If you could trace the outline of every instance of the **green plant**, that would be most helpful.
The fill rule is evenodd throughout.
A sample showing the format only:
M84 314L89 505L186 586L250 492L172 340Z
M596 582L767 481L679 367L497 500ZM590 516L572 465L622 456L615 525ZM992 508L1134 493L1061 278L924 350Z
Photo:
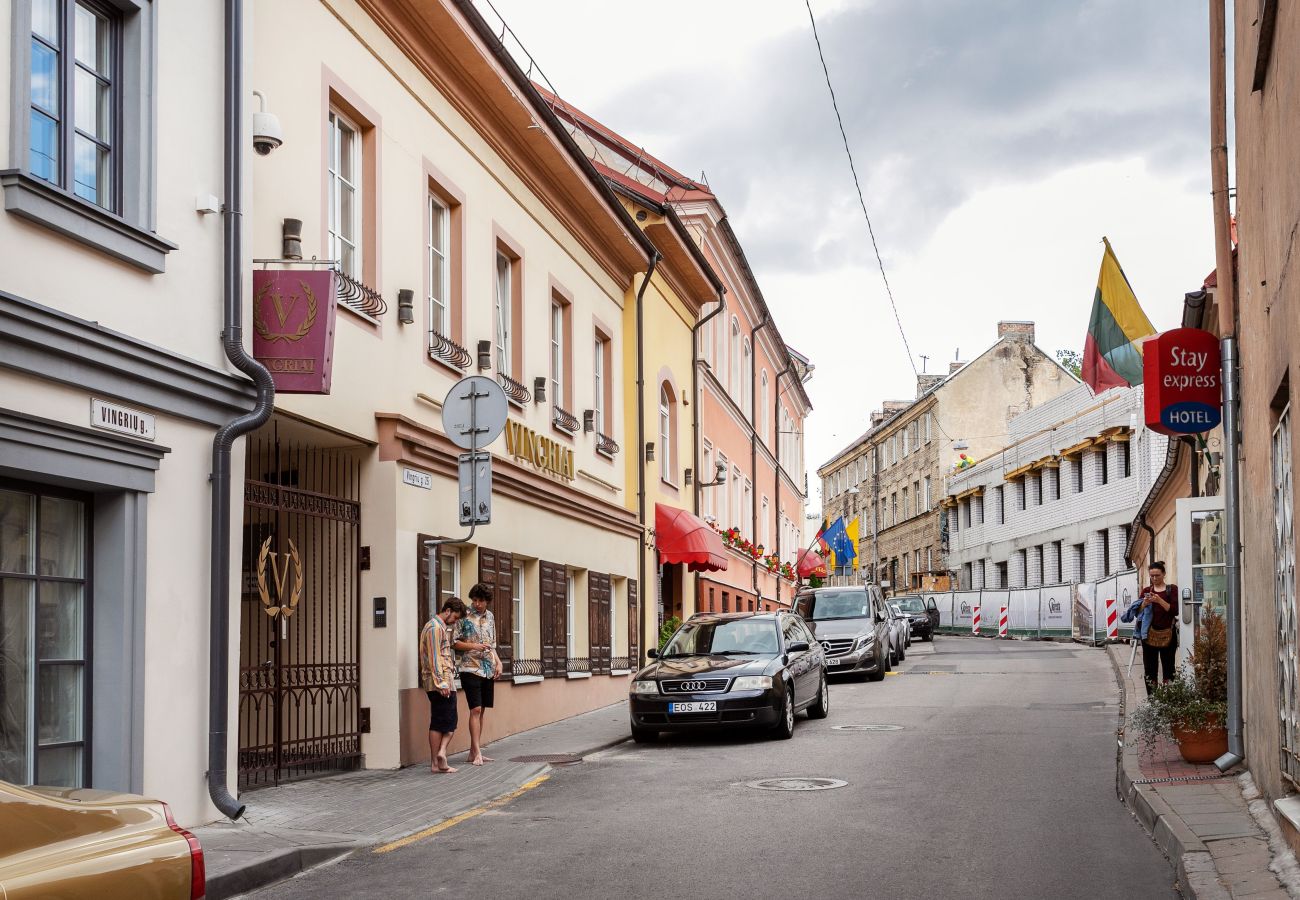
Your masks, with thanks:
M1175 680L1154 686L1145 702L1135 710L1130 725L1149 746L1161 735L1172 736L1175 730L1198 731L1222 725L1226 717L1227 644L1226 639L1226 626L1222 617L1214 613L1208 613L1202 618L1194 645L1194 652L1188 664L1183 664Z
M659 636L658 649L662 651L681 624L681 619L676 616L672 616L663 622L660 628Z

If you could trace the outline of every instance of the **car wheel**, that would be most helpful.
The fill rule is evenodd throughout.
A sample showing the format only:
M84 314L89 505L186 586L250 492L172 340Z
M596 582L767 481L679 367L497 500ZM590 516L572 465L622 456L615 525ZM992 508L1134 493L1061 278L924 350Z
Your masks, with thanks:
M634 742L643 744L656 742L659 734L657 730L647 729L637 726L632 726L631 731Z
M774 737L778 739L789 739L793 736L795 721L795 710L792 687L787 686L785 693L784 703L782 713L774 729Z
M884 680L887 669L887 658L883 657L877 660L876 670L868 675L868 680L875 682L879 682Z
M810 719L821 719L826 718L829 712L829 690L824 672L821 677L819 691L817 699L812 706L808 707L808 715Z

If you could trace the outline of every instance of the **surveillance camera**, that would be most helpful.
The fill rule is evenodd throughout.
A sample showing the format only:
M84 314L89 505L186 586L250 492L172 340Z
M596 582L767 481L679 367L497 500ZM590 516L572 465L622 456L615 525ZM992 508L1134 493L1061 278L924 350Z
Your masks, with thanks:
M255 152L261 156L266 156L283 143L283 132L277 116L266 111L266 98L259 90L252 93L259 98L261 109L253 114L253 144Z

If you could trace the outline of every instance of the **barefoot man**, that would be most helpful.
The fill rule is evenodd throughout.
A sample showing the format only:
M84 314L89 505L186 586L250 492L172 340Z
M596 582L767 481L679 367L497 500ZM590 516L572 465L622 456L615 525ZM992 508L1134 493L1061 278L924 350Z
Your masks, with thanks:
M482 754L481 739L485 710L494 707L494 682L501 674L502 666L496 651L496 629L494 617L488 606L494 594L491 585L479 582L471 588L469 594L472 608L459 625L453 645L459 653L458 671L466 698L469 715L470 746L469 759L472 765L479 766L495 760Z
M457 623L466 611L463 601L452 596L444 602L441 611L434 615L422 629L419 642L421 682L429 697L431 711L430 715L429 738L432 759L431 771L435 773L453 773L458 771L447 763L447 747L457 726L457 711L454 676L454 659L451 636Z

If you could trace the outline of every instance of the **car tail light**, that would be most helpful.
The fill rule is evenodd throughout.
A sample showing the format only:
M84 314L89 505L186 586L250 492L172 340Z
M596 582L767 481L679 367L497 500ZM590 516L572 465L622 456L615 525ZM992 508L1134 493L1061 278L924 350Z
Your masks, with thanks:
M178 825L173 818L169 807L163 802L163 807L167 823L170 829L186 839L190 851L191 873L190 900L203 900L206 894L206 877L204 855L199 841L192 833Z

